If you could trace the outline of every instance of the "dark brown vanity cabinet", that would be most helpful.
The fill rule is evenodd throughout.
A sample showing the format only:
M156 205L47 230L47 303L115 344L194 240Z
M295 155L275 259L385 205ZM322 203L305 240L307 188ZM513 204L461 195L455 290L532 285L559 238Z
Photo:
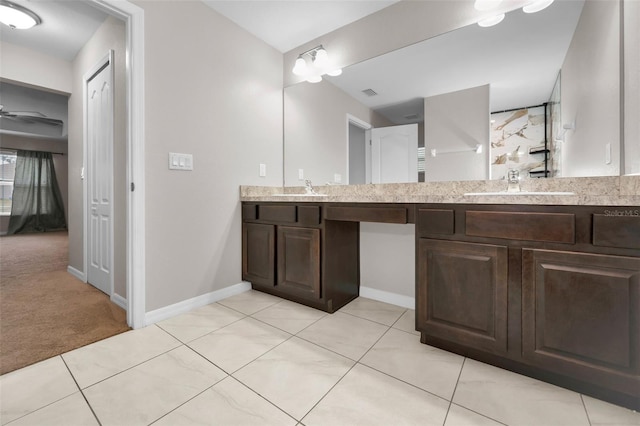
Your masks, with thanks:
M459 205L420 205L416 213L416 287L417 307L416 324L423 342L635 408L640 407L640 216L615 217L610 211L634 211L623 208L556 206Z
M359 288L359 271L358 258L359 228L356 222L336 222L324 220L321 215L323 206L318 205L279 203L243 203L243 265L242 278L252 284L252 288L333 313L357 296Z
M243 224L243 265L242 276L244 280L251 282L255 285L270 287L275 286L275 252L276 230L275 225L248 223Z
M525 359L548 370L577 377L587 377L597 383L606 383L610 387L640 397L640 272L640 258L532 249L523 249L522 314L522 354Z
M321 299L320 272L320 229L315 229L280 226L277 232L277 288L301 297L316 299Z
M507 348L507 248L503 246L439 240L420 238L418 244L419 272L418 319L422 331L428 335L493 353L504 354Z

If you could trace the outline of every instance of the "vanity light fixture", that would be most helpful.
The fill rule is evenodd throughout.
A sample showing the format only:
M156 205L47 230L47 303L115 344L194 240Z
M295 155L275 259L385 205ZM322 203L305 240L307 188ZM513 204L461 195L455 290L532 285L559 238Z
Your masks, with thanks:
M478 25L481 27L490 27L496 25L501 22L505 18L505 14L503 13L498 15L497 15L486 18L479 21L478 20Z
M485 11L493 9L497 7L502 1L503 0L475 0L474 7L477 10L481 11Z
M0 0L0 22L8 26L13 29L28 29L43 22L38 15L26 8L11 2L4 0Z
M304 77L308 82L315 83L322 81L322 75L326 74L330 76L337 76L343 73L341 68L332 68L327 52L321 44L300 54L296 60L292 72L296 75Z
M522 8L523 12L528 13L535 13L540 11L546 8L551 5L554 1L555 0L536 0L526 5Z

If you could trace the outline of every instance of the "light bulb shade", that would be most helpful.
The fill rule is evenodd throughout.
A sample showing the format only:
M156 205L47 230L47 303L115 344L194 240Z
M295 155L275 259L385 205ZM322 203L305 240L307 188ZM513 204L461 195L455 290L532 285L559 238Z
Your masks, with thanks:
M546 8L551 5L554 1L555 0L537 0L530 3L523 7L523 12L528 13L535 13L540 11Z
M329 62L328 54L324 48L320 47L316 52L315 55L314 60L313 62L316 67L323 68L327 66Z
M496 25L502 21L505 17L505 16L504 12L503 14L497 15L487 18L478 21L478 25L482 27L490 27Z
M335 69L327 72L327 75L332 76L338 76L342 74L342 69L338 68L340 69Z
M38 16L30 10L18 5L4 0L0 0L0 22L14 29L27 29L39 24L43 21Z
M497 7L502 1L503 0L475 0L474 7L477 10L481 11L485 11L493 9Z
M307 65L305 59L299 56L296 60L294 67L292 71L295 75L304 76L307 72Z
M307 77L306 81L310 82L311 83L317 83L322 81L322 77L321 76L316 74L317 75L312 75Z

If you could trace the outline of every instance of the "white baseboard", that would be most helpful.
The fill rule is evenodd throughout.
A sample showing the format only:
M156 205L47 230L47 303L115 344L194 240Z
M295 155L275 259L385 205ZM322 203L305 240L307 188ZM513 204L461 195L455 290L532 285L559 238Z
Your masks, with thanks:
M248 282L243 282L196 297L189 299L161 308L145 313L144 324L147 326L163 320L215 302L226 298L235 295L242 293L251 289L251 284Z
M127 304L127 300L123 297L115 293L111 295L110 299L113 303L117 305L126 311L128 309Z
M67 268L67 272L84 282L87 282L86 275L82 272L75 268L71 266L68 266Z
M387 303L406 308L411 309L415 309L415 298L372 288L361 286L360 287L359 295L362 297L371 299Z

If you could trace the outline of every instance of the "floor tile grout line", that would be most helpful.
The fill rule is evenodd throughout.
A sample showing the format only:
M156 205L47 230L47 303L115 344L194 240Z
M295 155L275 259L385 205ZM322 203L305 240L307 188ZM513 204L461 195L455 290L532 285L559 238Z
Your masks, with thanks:
M378 342L391 328L389 325L388 328L359 359L354 362L354 363L336 383L313 405L306 414L303 415L299 421L300 422L316 408L316 407L349 373L357 364L364 365L359 363L359 360L367 354ZM344 357L353 361L353 360L340 354L338 354Z
M358 315L355 314L350 312L340 310L335 312L340 312L357 318L366 320L382 325L389 327L391 327L399 320L402 315L404 315L404 311L391 325L377 321ZM406 313L406 308L405 311Z
M102 379L96 382L86 386L85 388L81 388L82 391L86 390L114 377L119 375L125 372L133 369L139 366L157 358L170 352L177 349L182 346L186 345L177 339L179 345L165 351L157 354L143 361L137 363L120 371Z
M459 382L467 359L468 358L464 357L457 380L456 379L456 384L454 387L454 389L449 402L449 406L446 413L443 423L443 425L445 424L451 408Z
M188 344L192 342L224 328L243 320L250 315L242 314L246 316L236 319L230 323L226 324L225 325L210 331L202 335L192 339L188 341L184 341L179 338L173 334L169 331L163 328L160 322L153 325L155 325L179 341L183 344Z
M15 418L8 422L3 424L4 425L8 426L17 421L27 416L37 412L61 401L76 393L77 392L73 392L60 398L50 402L42 406L32 410ZM62 358L61 354L59 354L47 359L53 359L57 357L60 357L70 375L77 387L79 392L82 394L82 391L79 386L75 378ZM5 374L9 374L22 369L18 369ZM33 364L23 367L24 369L36 364Z
M180 404L176 407L172 409L168 412L159 417L148 424L149 426L159 421L163 418L175 411L189 402L201 395L215 386L222 381L231 376L229 375L228 375L217 381L192 397Z
M246 384L242 382L237 378L231 375L230 374L229 378L234 380L242 386L259 397L289 417L295 421L299 423L300 421L287 412L282 408L259 393L250 387Z
M588 421L590 426L592 426L592 423L590 418L588 408L587 410L586 404L584 400L584 395L582 394L580 394L580 398Z
M233 376L233 374L244 368L277 347L290 340L290 339L295 336L290 334L286 339L264 352L254 358L233 371L229 372L209 359L204 355L199 352L194 348L190 347L192 346L185 345L194 352L230 376Z
M83 390L79 385L76 379L64 358L60 355L61 359L78 388L79 391L86 403L92 413L98 424L99 425L101 426L102 424L97 414L88 399Z
M450 403L450 400L440 395L438 395L430 391L423 389L416 385L394 376L386 372L380 370L367 364L358 361L357 364L366 367L391 378L401 382L414 388L420 391L430 394L430 395L438 398Z
M477 411L464 406L458 403L455 403L451 402L451 406L455 405L456 406L464 409L480 416L484 418L488 419L501 425L508 426L510 426L509 425L503 422L493 418L485 414L481 413Z
M339 378L337 382L328 389L324 394L299 420L297 418L296 420L301 423L303 419L311 413L328 395L349 373L357 364L358 366L358 362L354 362L352 366Z

